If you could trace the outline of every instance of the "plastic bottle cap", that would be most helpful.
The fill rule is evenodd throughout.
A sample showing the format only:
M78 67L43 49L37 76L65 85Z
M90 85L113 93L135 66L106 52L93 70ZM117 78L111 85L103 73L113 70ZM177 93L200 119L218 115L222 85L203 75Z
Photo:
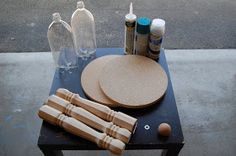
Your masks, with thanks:
M151 33L155 35L160 36L164 35L165 31L165 21L162 19L154 19L152 22L150 29Z
M61 18L60 14L57 12L52 14L53 18L53 21L58 22L60 22Z
M127 14L125 17L125 21L131 22L135 22L137 17L135 14Z
M150 28L151 20L150 19L145 17L140 17L142 18L138 18L137 23L137 30L136 31L141 34L148 34L150 32Z
M77 8L79 9L83 9L85 6L83 1L78 1L77 4Z

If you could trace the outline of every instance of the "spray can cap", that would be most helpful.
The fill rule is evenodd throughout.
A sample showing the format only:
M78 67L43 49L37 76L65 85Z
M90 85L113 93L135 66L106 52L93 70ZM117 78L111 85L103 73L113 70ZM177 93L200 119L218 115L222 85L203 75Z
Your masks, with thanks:
M150 29L151 33L157 36L161 36L164 35L165 31L165 21L162 19L154 19L152 22Z
M149 18L143 17L139 17L141 18L138 18L137 22L137 26L136 31L141 34L147 34L150 32L150 28L151 20Z

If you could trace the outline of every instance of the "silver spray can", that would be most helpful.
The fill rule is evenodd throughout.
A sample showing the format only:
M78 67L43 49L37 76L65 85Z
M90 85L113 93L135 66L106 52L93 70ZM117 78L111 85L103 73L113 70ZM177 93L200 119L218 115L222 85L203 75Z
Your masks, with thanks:
M162 19L154 19L152 22L150 29L149 44L148 57L156 60L159 59L160 52L163 38L163 36L165 32L165 21Z

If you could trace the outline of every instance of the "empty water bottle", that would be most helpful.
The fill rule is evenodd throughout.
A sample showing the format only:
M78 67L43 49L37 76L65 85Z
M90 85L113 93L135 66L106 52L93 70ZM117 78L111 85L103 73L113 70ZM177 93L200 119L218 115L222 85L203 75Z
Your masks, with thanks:
M82 58L86 58L95 56L96 46L95 27L94 18L92 14L89 10L85 9L83 1L79 1L78 3L77 1L77 9L72 15L71 20L71 24L73 35L74 43L77 55Z
M56 67L61 68L67 69L74 68L78 66L76 53L74 48L72 34L70 25L65 22L66 21L61 20L60 14L59 13L55 13L51 16L53 16L53 21L49 26L47 34L48 39L50 47Z

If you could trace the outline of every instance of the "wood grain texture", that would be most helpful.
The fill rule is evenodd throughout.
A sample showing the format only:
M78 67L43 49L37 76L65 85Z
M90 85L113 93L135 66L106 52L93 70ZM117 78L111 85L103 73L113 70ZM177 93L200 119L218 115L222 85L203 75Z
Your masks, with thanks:
M85 99L79 96L79 94L75 94L67 90L67 89L60 88L56 90L56 95L64 99L77 106L81 107L90 112L103 119L107 121L113 122L114 124L127 129L133 133L134 133L137 125L137 119L130 116L121 112L117 112L104 105Z
M89 63L84 69L81 76L81 84L84 91L87 96L91 99L95 101L106 105L111 107L115 107L117 106L116 102L108 98L103 92L100 87L99 82L99 77L102 70L106 63L117 57L122 57L118 55L108 55L96 59Z
M63 128L67 131L73 134L93 142L97 144L99 147L110 150L112 153L120 155L123 151L125 148L125 144L121 141L117 139L110 137L104 133L101 133L95 130L81 122L73 118L66 116L59 111L47 105L45 105L40 108L38 113L39 117L48 122L54 125L55 125L59 126Z
M111 61L106 64L103 69L99 79L100 86L104 93L111 99L117 102L121 106L129 108L139 108L146 107L152 104L160 99L164 95L167 88L168 83L168 79L166 73L158 63L151 59L143 56L135 55L127 55L117 58L115 58Z
M105 121L93 114L80 107L77 107L69 102L55 95L50 95L52 96L49 96L46 104L60 111L66 115L70 116L80 121L89 126L105 133L124 142L124 143L128 143L130 139L131 135L131 132L128 130L124 128L120 128L120 127L115 125L111 122L109 122Z

